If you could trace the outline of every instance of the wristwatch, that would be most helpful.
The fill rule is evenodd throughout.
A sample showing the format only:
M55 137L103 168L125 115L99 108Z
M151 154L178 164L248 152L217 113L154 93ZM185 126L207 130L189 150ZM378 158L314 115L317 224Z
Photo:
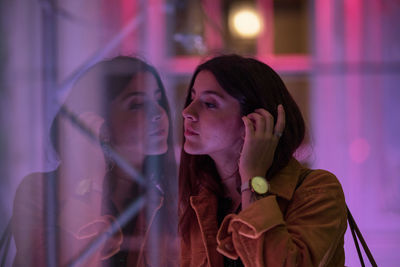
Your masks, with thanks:
M252 178L251 178L248 183L246 183L242 184L241 188L241 192L246 191L244 190L252 189L250 190L258 195L265 195L269 192L270 188L270 186L268 182L264 177L260 176L256 176Z

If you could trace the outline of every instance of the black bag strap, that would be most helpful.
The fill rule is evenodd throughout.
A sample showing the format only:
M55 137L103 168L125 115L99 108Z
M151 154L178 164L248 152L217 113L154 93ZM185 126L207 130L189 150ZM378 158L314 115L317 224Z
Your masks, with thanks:
M346 205L348 217L348 221L357 250L360 260L362 267L365 267L363 259L357 240L357 237L360 242L364 250L364 251L373 267L377 267L377 265L370 250L369 249L354 219L347 205Z
M359 246L358 240L359 240L364 250L364 251L373 267L377 267L377 265L370 250L369 249L353 217L347 205L346 204L348 222L354 241L360 261L362 267L366 267L365 266L364 260ZM297 184L295 190L297 190L301 185L305 179L313 170L311 169L306 169L300 176Z

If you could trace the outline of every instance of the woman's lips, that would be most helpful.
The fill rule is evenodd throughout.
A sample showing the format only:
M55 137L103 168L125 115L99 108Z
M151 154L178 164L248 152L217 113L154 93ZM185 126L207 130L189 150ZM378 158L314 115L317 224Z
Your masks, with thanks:
M186 128L184 134L186 136L192 136L199 135L198 133L193 130L189 128Z
M166 132L165 129L160 129L156 130L150 133L149 135L152 136L164 136Z

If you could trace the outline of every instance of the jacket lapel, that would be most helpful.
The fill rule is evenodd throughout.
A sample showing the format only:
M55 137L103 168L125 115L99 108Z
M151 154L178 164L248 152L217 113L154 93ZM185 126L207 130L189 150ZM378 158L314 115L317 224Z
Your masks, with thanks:
M218 206L217 199L213 194L208 191L203 189L198 196L190 196L190 203L196 214L197 219L200 230L203 243L206 253L209 266L223 266L223 256L216 250L217 246L217 242L216 238L218 230L217 211Z

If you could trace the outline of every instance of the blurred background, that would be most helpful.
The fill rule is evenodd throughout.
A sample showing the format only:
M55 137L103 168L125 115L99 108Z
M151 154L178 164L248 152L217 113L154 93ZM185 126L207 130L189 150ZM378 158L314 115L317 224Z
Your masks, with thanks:
M394 0L128 0L70 0L66 1L44 0L1 0L0 5L0 138L0 232L4 229L12 213L12 204L16 188L24 176L32 172L54 170L58 162L50 145L48 133L50 124L69 88L77 76L99 60L119 55L139 56L158 69L166 86L173 116L177 158L180 148L182 123L181 117L184 95L192 73L197 65L211 55L222 53L236 53L257 58L273 67L281 76L303 112L309 131L305 142L296 157L312 168L327 169L336 175L342 184L348 204L379 266L397 266L400 261L400 131L400 0ZM345 240L346 266L360 266L349 230Z

